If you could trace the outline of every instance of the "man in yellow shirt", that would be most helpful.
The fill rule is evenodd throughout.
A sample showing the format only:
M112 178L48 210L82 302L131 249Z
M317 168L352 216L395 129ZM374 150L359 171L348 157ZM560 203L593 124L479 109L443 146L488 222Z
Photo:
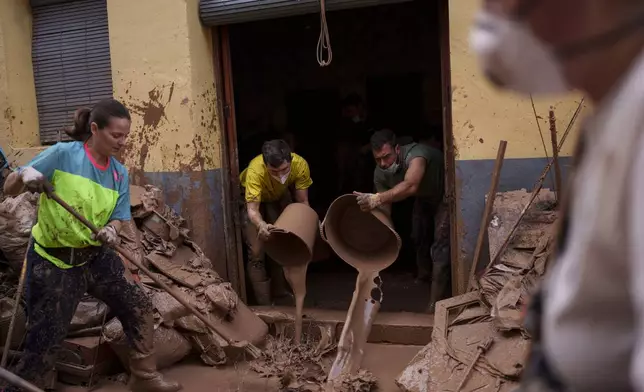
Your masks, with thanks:
M244 213L244 235L248 250L248 261L247 272L257 300L260 305L268 305L272 304L271 287L272 279L275 291L284 290L285 279L281 267L271 261L271 273L269 278L264 260L263 242L270 238L272 226L286 206L294 201L308 205L308 189L312 183L308 163L300 156L292 152L288 144L283 140L272 140L264 143L262 147L262 154L254 158L240 176L241 185L244 189L244 194L246 207Z

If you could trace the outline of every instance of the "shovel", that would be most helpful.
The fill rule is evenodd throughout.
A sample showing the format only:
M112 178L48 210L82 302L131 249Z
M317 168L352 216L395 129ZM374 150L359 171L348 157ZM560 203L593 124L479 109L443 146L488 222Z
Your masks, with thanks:
M191 305L180 295L162 281L153 273L143 265L136 260L126 249L119 245L116 245L112 247L158 285L158 286L169 294L186 308L191 313L206 325L211 331L220 336L230 346L242 348L254 359L261 357L262 351L251 343L245 341L239 342L235 341L221 331L205 316ZM45 188L45 192L48 197L53 200L91 230L94 234L98 233L99 229L81 215L72 207L54 193L53 188L50 183Z

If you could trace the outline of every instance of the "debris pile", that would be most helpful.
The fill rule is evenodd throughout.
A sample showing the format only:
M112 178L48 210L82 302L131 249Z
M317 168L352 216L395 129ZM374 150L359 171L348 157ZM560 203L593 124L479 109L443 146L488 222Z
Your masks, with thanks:
M235 331L236 340L246 340L256 344L264 338L268 327L241 302L229 283L224 281L212 268L212 263L195 243L190 240L186 221L171 208L164 203L161 190L152 186L141 187L131 186L133 222L122 233L123 245L155 273L165 283L181 294L189 303L216 323ZM182 305L168 293L158 288L149 277L142 275L140 280L153 302L155 322L155 343L159 368L170 366L179 361L192 352L196 352L204 364L211 366L226 364L230 355L236 355L239 350L229 346L221 337L211 331ZM127 363L127 343L122 327L117 319L112 319L106 326L104 336L123 363ZM138 271L123 258L134 275L138 277Z
M488 266L478 281L478 288L464 295L442 301L437 304L431 343L418 353L395 382L403 391L410 392L455 390L472 390L508 392L516 389L529 348L530 338L521 323L521 310L530 294L543 277L552 251L554 229L556 218L554 194L548 190L542 190L523 216L522 211L529 204L530 194L524 190L496 194L492 218L488 231L491 259L495 263ZM514 226L520 219L520 224L505 250L501 245L505 243Z
M153 272L158 278L184 297L186 301L206 316L236 341L247 341L256 344L264 340L268 327L241 302L230 284L222 279L212 268L212 263L199 247L190 240L186 221L164 202L161 190L151 186L143 187L131 186L131 203L133 220L121 230L122 245L139 261ZM236 360L243 350L228 345L222 337L210 331L208 327L169 294L161 289L148 277L138 273L137 268L121 256L133 279L139 281L152 300L155 320L155 351L158 367L163 368L173 365L192 353L196 353L204 364L211 366L225 365L229 360ZM94 354L81 357L64 354L58 364L60 378L68 383L87 384L93 376L96 382L100 375L109 375L119 371L118 361L127 368L129 349L123 327L106 306L89 295L80 303L62 351L68 353L88 351Z
M37 206L39 195L36 193L26 192L14 197L6 197L0 204L0 250L8 263L10 268L15 272L19 272L24 259L32 227L35 224L37 216Z
M285 329L278 330L276 337L269 337L262 357L250 363L251 369L263 377L276 377L280 383L280 390L284 392L320 392L325 390L327 375L332 364L334 354L337 348L337 344L329 329L322 325L312 326L313 330L305 335L306 341L298 345L293 343L292 339L288 337ZM377 382L375 377L369 372L361 369L358 373L342 377L333 384L333 391L342 392L369 392L376 389Z

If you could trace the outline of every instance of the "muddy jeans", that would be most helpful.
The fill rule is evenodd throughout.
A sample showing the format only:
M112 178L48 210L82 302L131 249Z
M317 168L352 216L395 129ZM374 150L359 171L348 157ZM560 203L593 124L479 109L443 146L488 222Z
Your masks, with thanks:
M432 276L433 263L437 263L444 266L450 266L450 223L447 203L443 202L437 206L426 199L420 197L415 199L412 218L412 239L414 242L416 250L416 258L418 278L422 280L431 280Z
M27 255L28 269L26 294L28 321L27 332L23 354L14 371L19 376L39 386L45 381L41 378L52 370L71 321L81 298L86 292L106 303L122 324L129 343L138 357L143 358L153 354L153 328L152 303L141 287L127 280L125 274L125 268L121 260L113 250L104 248L85 264L68 269L62 269L37 254L32 244Z

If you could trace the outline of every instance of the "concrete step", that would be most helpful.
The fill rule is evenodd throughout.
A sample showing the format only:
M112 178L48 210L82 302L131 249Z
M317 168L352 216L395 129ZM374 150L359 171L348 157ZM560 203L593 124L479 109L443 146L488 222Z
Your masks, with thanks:
M433 314L427 314L403 312L380 312L377 316L368 339L368 343L386 343L390 344L424 346L430 342L433 328ZM346 317L346 311L318 309L304 309L303 328L304 333L313 325L327 325L335 329L335 334L339 339ZM258 306L250 308L268 323L271 331L275 331L274 325L281 323L292 323L294 315L294 308L282 306Z

